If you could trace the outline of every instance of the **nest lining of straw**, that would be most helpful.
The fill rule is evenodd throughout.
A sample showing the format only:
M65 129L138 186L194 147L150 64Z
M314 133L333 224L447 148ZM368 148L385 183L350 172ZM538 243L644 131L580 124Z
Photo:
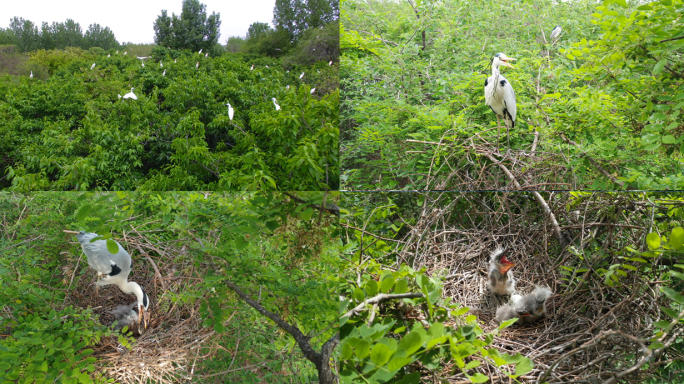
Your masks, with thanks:
M124 234L124 238L114 238L132 255L133 267L127 281L136 281L144 290L151 302L148 312L149 321L146 331L132 325L131 331L135 340L129 349L120 344L117 336L103 339L95 346L93 356L97 358L96 370L117 381L126 384L151 382L172 383L192 376L199 360L214 357L216 350L224 348L219 345L216 333L210 328L203 327L199 313L200 300L190 303L181 300L171 301L173 296L184 291L186 287L197 283L201 275L185 256L188 248L179 240L163 242L153 241L137 232ZM115 285L102 286L96 294L96 271L90 268L79 244L74 241L74 251L68 257L63 273L64 281L68 286L66 304L82 307L91 307L102 324L110 326L115 320L110 312L119 305L127 305L137 301L135 295L125 294ZM80 275L80 279L72 279L76 274Z

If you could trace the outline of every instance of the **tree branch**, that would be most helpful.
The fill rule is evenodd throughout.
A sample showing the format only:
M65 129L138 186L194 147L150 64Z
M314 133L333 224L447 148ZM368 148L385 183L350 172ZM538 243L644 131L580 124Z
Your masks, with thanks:
M593 166L613 182L623 187L625 183L617 179L609 173L596 161L591 157L585 154L583 156L588 159ZM580 149L578 145L573 141L567 138L561 133L561 136L565 141L574 146Z
M392 294L379 294L372 298L364 301L340 317L351 317L365 310L367 304L377 304L383 301L396 299L409 298L417 298L424 297L424 293L414 292L415 293Z

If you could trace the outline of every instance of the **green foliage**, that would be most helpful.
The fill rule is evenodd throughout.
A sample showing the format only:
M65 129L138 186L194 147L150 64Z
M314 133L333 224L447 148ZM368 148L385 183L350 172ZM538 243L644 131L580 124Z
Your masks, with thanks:
M537 150L569 160L562 165L570 169L573 178L562 180L579 189L614 189L619 186L604 173L620 181L625 189L677 189L684 181L684 170L681 165L680 115L682 70L676 56L681 50L681 23L676 23L682 1L655 2L644 7L634 3L625 8L609 0L598 6L590 1L532 3L474 2L451 4L428 2L364 2L345 0L343 4L341 34L341 86L343 91L341 139L348 144L343 156L345 188L357 190L380 189L426 189L426 175L442 180L455 169L470 174L481 172L470 138L492 143L497 141L496 117L484 103L483 82L491 73L490 58L499 51L518 59L514 69L507 68L504 74L516 92L518 111L516 126L511 132L511 147L527 152L538 133ZM559 23L565 31L557 43L547 42L551 28ZM505 32L492 19L492 15L506 15ZM539 163L534 171L540 173L559 164ZM586 158L591 158L607 172L602 172ZM507 175L500 174L502 182L508 182ZM570 145L562 136L579 144Z
M339 2L335 0L276 0L274 11L274 18L273 22L277 31L284 32L288 40L297 42L306 30L318 28L337 20L339 16Z
M219 31L221 23L220 18L220 14L213 13L207 17L206 6L197 0L183 0L182 12L180 16L173 15L169 17L166 10L162 10L161 14L154 23L155 35L155 43L161 46L166 46L175 49L188 49L192 51L198 51L203 48L207 52L215 47L220 34ZM212 52L212 56L216 56L219 52Z
M292 65L312 65L319 62L339 61L340 28L339 21L334 21L320 28L313 28L308 30L303 33L299 42L289 55L283 59L284 66L288 67Z
M157 47L152 53L159 62L148 59L144 69L131 48L126 56L122 50L109 57L75 49L60 51L38 51L32 55L31 63L46 68L51 77L45 81L24 78L18 83L8 78L0 79L0 113L7 118L0 120L3 153L0 167L7 176L2 187L17 190L55 189L60 190L115 189L120 190L142 189L171 190L260 189L305 190L336 189L338 184L338 115L339 93L334 86L336 67L326 68L320 78L320 85L307 76L306 84L293 73L288 73L271 61L261 59L254 70L239 57L226 56L216 58ZM116 97L129 92L132 86L139 100L124 100ZM230 102L235 111L234 121L228 118L226 102ZM276 112L271 97L276 97L282 109ZM313 95L308 91L315 87L319 88ZM299 68L310 73L313 68Z

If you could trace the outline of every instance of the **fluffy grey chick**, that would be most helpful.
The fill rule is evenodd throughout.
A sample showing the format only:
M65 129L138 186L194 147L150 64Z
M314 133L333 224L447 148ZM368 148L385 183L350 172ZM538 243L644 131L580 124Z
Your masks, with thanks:
M113 329L116 331L121 331L127 325L130 331L133 325L138 323L138 314L132 309L138 304L135 302L129 305L120 305L116 307L117 308L109 312L115 315L116 324Z
M503 322L511 319L515 317L520 317L518 313L515 308L516 304L522 301L522 296L517 294L512 294L509 303L502 306L497 309L496 314L495 321L499 324Z
M552 291L548 288L544 287L538 287L531 293L524 296L514 305L519 317L523 323L533 323L544 317L546 314L546 308L545 304L547 299L552 295Z
M492 292L502 295L509 295L515 293L515 280L511 271L509 271L515 264L506 259L503 248L499 247L491 254L489 265L489 278L490 288Z

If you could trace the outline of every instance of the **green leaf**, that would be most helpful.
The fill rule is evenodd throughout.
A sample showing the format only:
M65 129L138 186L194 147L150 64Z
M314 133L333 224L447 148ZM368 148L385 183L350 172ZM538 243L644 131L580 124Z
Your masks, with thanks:
M676 140L674 136L672 135L666 135L662 137L662 142L666 144L674 144Z
M88 204L81 206L76 216L78 221L84 221L92 209L92 205Z
M363 301L365 298L366 297L365 294L364 290L358 287L354 289L354 299L359 302Z
M113 240L111 239L107 239L106 241L106 245L107 249L111 254L115 254L119 252L119 247L117 243Z
M522 357L522 358L515 368L515 374L519 376L523 375L529 372L533 369L533 364L532 360L526 357Z
M378 291L378 282L373 279L369 279L371 280L368 280L365 287L366 293L370 296L374 296Z
M615 0L615 2L616 4L621 6L622 7L626 8L627 6L626 0Z
M668 287L661 287L660 290L667 296L672 300L680 304L684 304L684 297L680 294L674 290Z
M406 350L406 355L409 356L418 350L422 346L423 342L422 335L420 331L414 330L402 338L402 339L398 344L398 350Z
M667 61L666 59L662 59L654 66L653 73L654 75L658 75L663 69Z
M408 289L408 282L407 280L402 278L396 281L396 284L393 292L397 294L406 293Z
M508 327L513 324L518 320L518 318L514 318L505 321L500 324L499 329L501 330Z
M341 356L342 360L348 360L352 357L353 353L353 349L349 343L343 343L341 349Z
M399 369L410 363L413 359L406 357L398 357L394 356L387 366L390 371L394 371Z
M658 321L653 323L654 326L658 328L663 329L667 328L670 324L670 321L666 321L665 320L661 321Z
M309 221L311 218L314 212L315 211L311 208L308 208L303 211L302 212L300 216L303 221Z
M670 245L673 249L677 250L681 249L684 244L684 228L679 227L675 227L671 232L670 237Z
M366 340L361 339L358 343L355 348L356 356L360 359L364 359L369 355L370 349L370 343Z
M372 362L379 366L383 366L388 362L391 357L393 353L387 345L383 344L376 344L371 351L370 356Z
M661 240L659 235L657 233L653 232L647 235L646 240L647 244L650 249L655 249L659 248L661 244Z
M488 381L489 379L489 377L479 372L468 376L469 380L474 383L484 383Z
M238 250L242 250L246 248L248 244L248 243L243 236L237 235L234 241L235 245L235 248Z
M387 293L391 290L395 283L395 280L393 276L388 274L383 279L381 283L381 292L386 293Z

